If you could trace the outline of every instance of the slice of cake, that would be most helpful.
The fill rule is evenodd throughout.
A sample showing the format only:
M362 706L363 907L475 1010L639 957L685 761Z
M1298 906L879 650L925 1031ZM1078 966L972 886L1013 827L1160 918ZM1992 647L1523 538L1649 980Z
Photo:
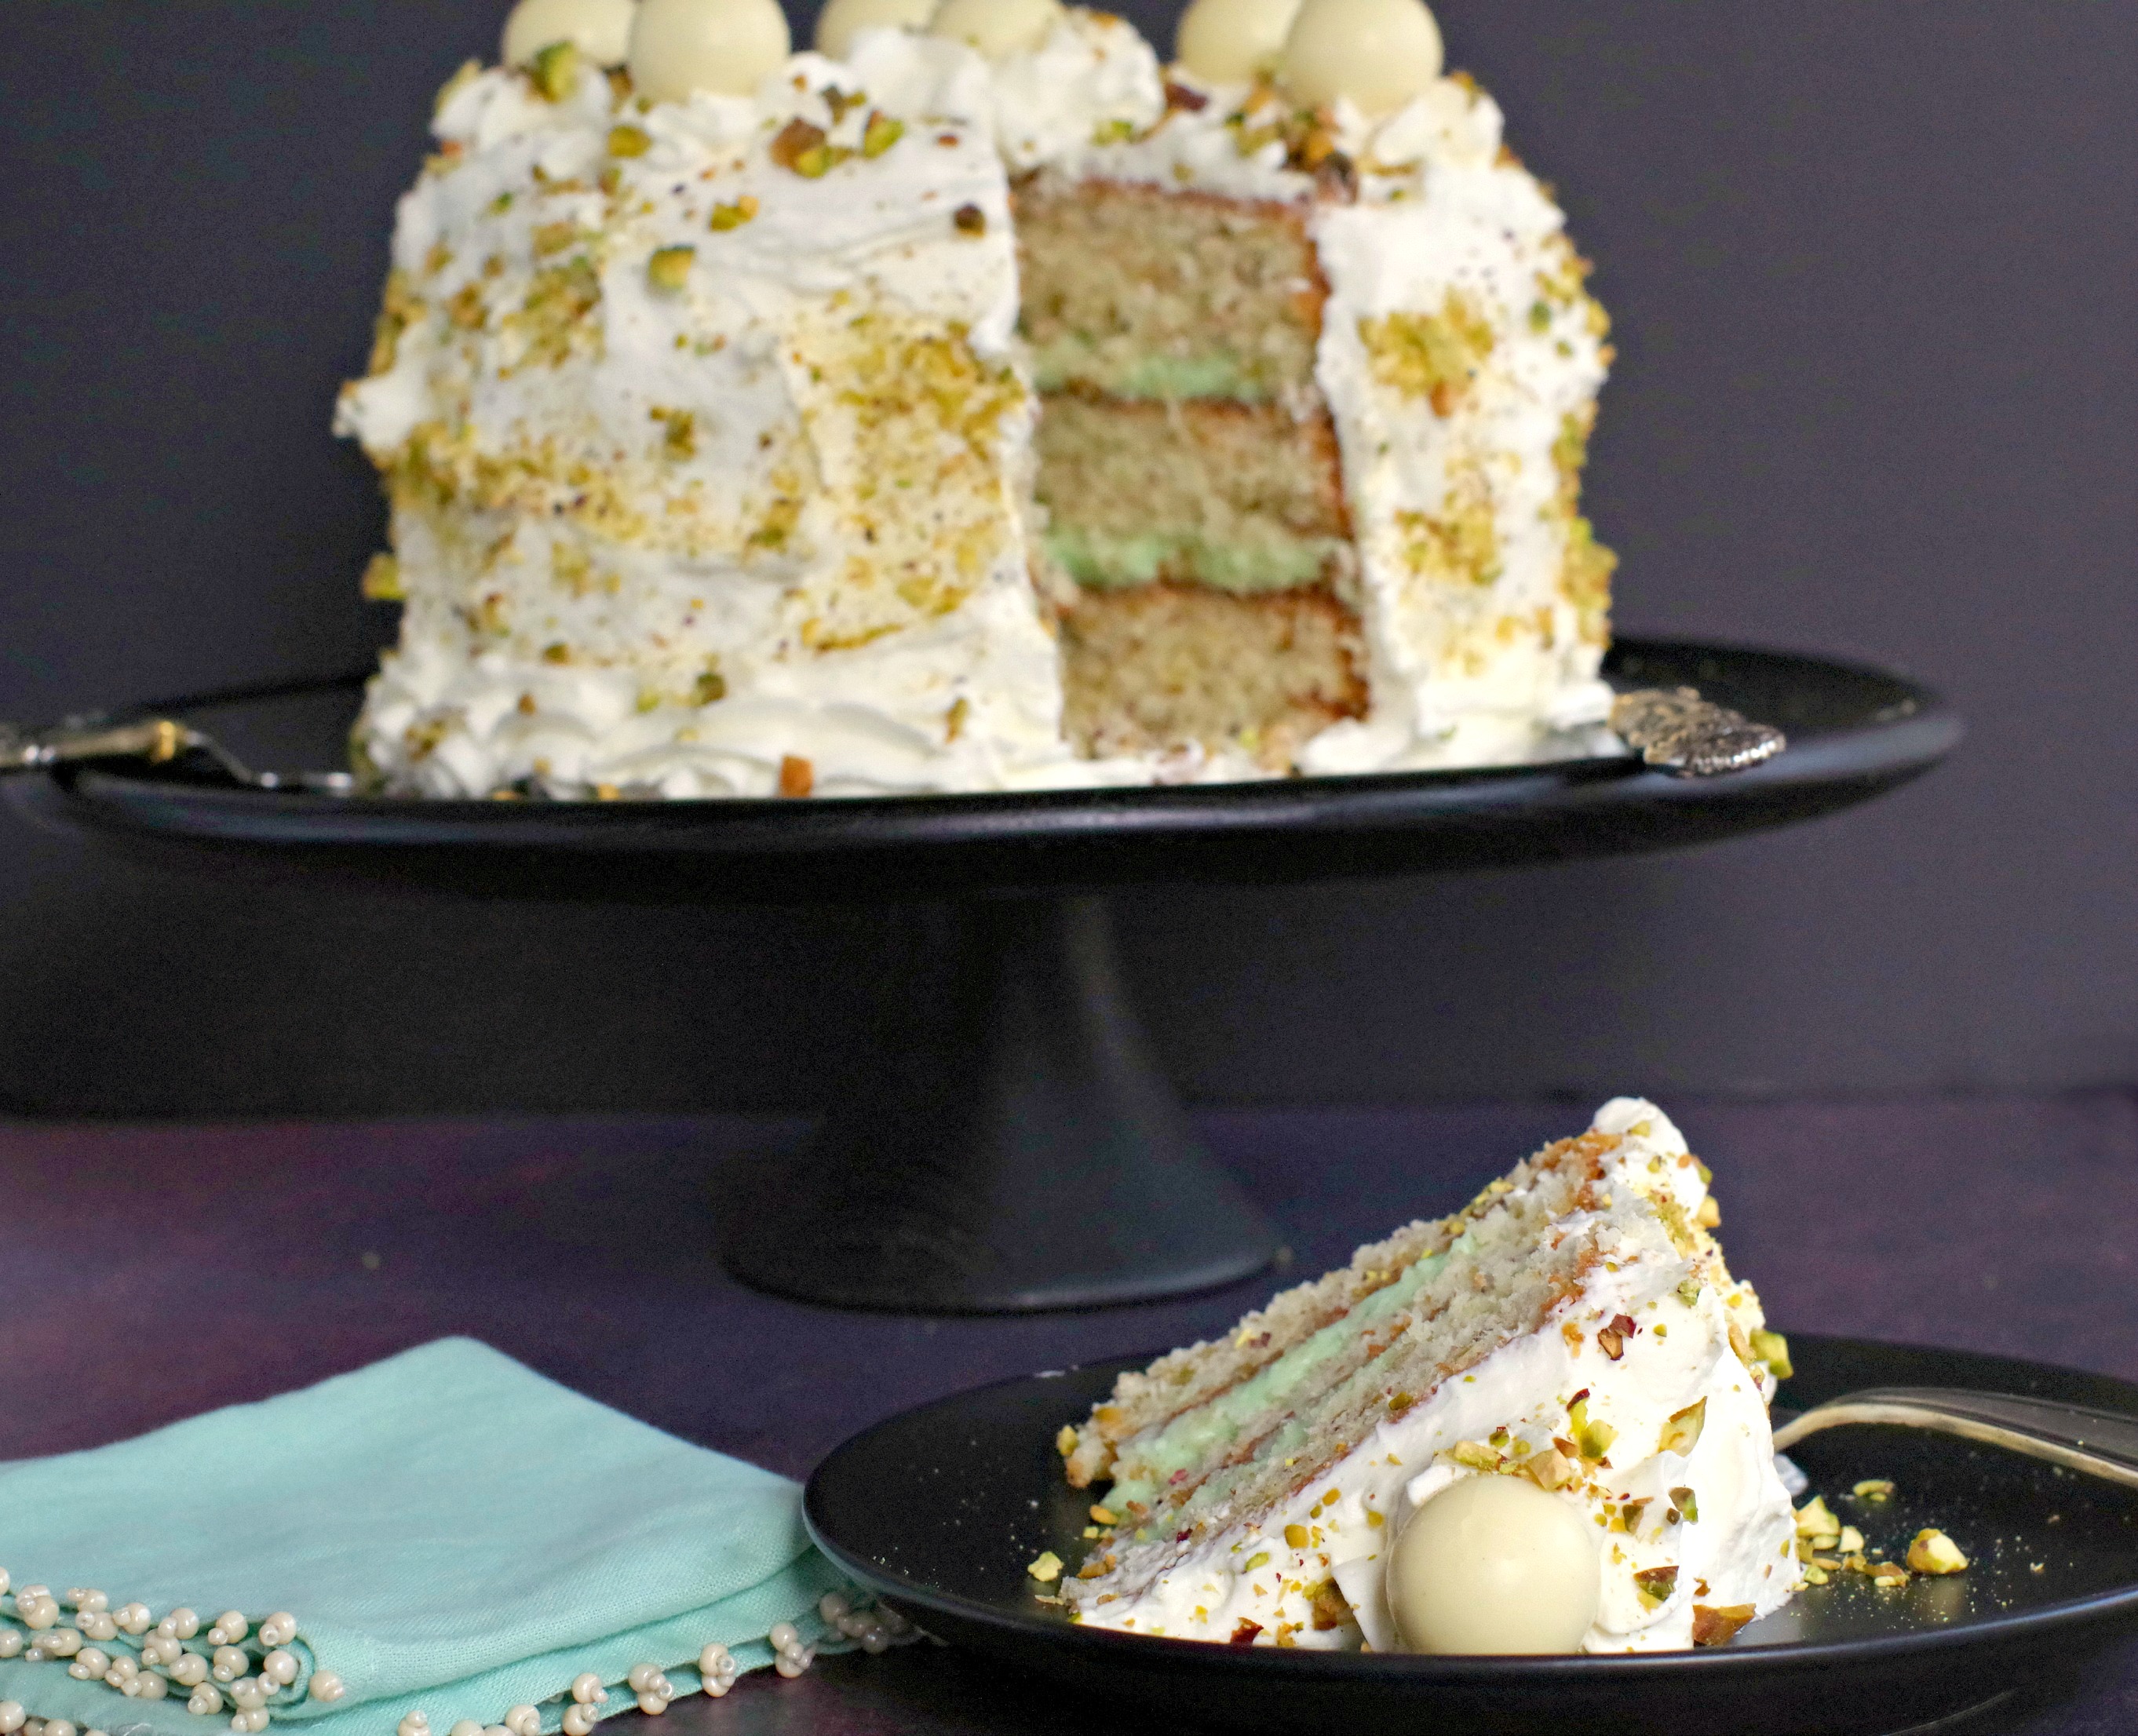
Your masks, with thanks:
M1145 1634L1234 1643L1403 1650L1385 1582L1394 1546L1411 1516L1462 1479L1520 1479L1593 1526L1599 1573L1582 1649L1638 1651L1718 1642L1786 1602L1800 1583L1791 1504L1774 1469L1767 1407L1787 1353L1750 1286L1732 1279L1711 1231L1720 1220L1701 1166L1667 1117L1650 1103L1623 1098L1604 1106L1587 1134L1548 1146L1448 1220L1416 1223L1359 1252L1350 1266L1280 1295L1220 1340L1176 1352L1120 1379L1111 1396L1061 1439L1071 1483L1098 1490L1099 1541L1063 1592L1079 1621Z
M1274 53L1247 51L1271 8L1201 0L1170 69L1125 22L1046 0L945 0L925 32L914 0L854 0L825 14L822 53L792 54L774 0L523 0L506 30L507 66L466 69L441 95L435 154L401 205L370 374L344 389L336 427L360 441L386 479L393 550L373 563L366 590L404 611L355 734L359 768L375 788L424 795L715 796L996 789L1494 763L1602 750L1610 561L1579 513L1579 474L1609 349L1558 207L1501 144L1499 110L1467 77L1442 76L1438 31L1418 0L1369 0L1407 48L1360 62L1355 9L1309 0Z

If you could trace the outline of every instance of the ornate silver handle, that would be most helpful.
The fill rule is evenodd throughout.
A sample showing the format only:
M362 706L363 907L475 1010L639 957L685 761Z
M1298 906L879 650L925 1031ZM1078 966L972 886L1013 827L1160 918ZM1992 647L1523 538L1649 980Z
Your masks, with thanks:
M320 793L350 794L354 780L346 773L305 773L289 774L254 771L212 737L181 722L159 718L120 724L72 723L43 730L29 730L0 722L0 774L47 768L66 762L106 758L135 758L153 764L165 763L189 751L209 757L233 782L263 790L298 789Z
M1891 1387L1849 1394L1804 1412L1776 1430L1773 1439L1777 1451L1785 1450L1813 1432L1847 1424L1891 1424L1930 1430L2002 1446L2127 1486L2138 1489L2138 1419L2048 1400L1951 1389Z
M1743 769L1779 754L1788 744L1780 729L1748 719L1740 713L1703 699L1695 689L1681 687L1674 690L1646 689L1619 695L1613 702L1608 724L1648 764L1681 777L1704 777Z

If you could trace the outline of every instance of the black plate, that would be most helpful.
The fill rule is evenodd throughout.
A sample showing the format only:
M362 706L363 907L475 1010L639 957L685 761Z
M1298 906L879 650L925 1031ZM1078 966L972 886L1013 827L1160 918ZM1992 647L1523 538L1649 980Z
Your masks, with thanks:
M233 789L184 764L154 771L105 763L17 784L21 799L46 816L151 847L258 856L371 877L454 885L484 893L621 899L786 898L1010 889L1057 890L1169 880L1265 881L1459 868L1627 852L1688 844L1810 817L1859 802L1922 773L1950 749L1962 732L1959 719L1923 687L1876 671L1809 657L1692 644L1622 641L1607 667L1622 685L1689 685L1789 732L1789 751L1753 770L1708 780L1677 780L1620 758L1473 772L1386 774L1210 786L798 802L514 802L354 799ZM203 726L279 770L337 765L358 696L353 682L196 713Z
M810 1532L834 1561L940 1636L1095 1691L1261 1731L1539 1733L1539 1736L1772 1736L1914 1729L2056 1670L2138 1626L2138 1495L1998 1450L1896 1427L1854 1427L1815 1435L1794 1455L1834 1510L1896 1556L1921 1525L1945 1528L1971 1557L1966 1573L1886 1592L1844 1573L1716 1649L1641 1656L1491 1658L1353 1655L1211 1645L1082 1629L1037 1602L1024 1567L1045 1548L1079 1563L1090 1496L1067 1488L1052 1440L1141 1358L995 1385L907 1412L862 1433L828 1456L808 1482L804 1506ZM2101 1376L1979 1355L1792 1334L1796 1375L1783 1396L1799 1407L1869 1386L1933 1385L2044 1395L2138 1416L2138 1387ZM1898 1485L1890 1504L1857 1503L1848 1490L1872 1476Z

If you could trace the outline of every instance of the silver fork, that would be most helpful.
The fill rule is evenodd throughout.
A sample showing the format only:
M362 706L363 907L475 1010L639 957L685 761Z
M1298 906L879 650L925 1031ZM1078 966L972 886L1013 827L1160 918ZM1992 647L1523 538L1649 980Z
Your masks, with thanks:
M305 772L290 774L253 770L211 736L182 722L159 717L120 724L101 720L75 720L44 730L27 730L0 722L0 773L47 768L67 762L108 758L136 758L152 764L167 763L188 753L203 754L237 783L263 790L301 790L317 793L349 794L354 788L352 775L340 772Z
M2053 1400L1951 1389L1900 1387L1870 1389L1840 1397L1796 1416L1774 1430L1774 1444L1778 1454L1815 1432L1851 1424L1888 1424L1929 1430L2004 1447L2125 1486L2138 1490L2138 1419Z

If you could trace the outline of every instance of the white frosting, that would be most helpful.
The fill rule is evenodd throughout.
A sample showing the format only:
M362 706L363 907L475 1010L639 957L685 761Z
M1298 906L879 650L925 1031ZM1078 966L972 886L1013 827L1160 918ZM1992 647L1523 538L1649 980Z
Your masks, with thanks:
M1581 1290L1537 1331L1511 1342L1375 1431L1278 1509L1208 1536L1135 1596L1079 1610L1082 1622L1146 1634L1225 1641L1248 1621L1267 1644L1284 1625L1291 1644L1316 1649L1401 1650L1382 1592L1386 1555L1411 1513L1458 1477L1493 1474L1452 1460L1458 1443L1493 1443L1511 1465L1547 1451L1569 1431L1569 1402L1586 1390L1586 1417L1617 1431L1602 1465L1556 1494L1597 1526L1603 1545L1603 1592L1597 1617L1581 1644L1589 1651L1647 1651L1691 1646L1696 1605L1771 1613L1801 1584L1791 1506L1775 1470L1764 1378L1731 1348L1731 1314L1757 1308L1749 1289L1703 1284L1690 1302L1677 1290L1691 1269L1648 1217L1646 1234L1624 1234ZM1658 1108L1641 1100L1618 1099L1598 1112L1596 1129L1624 1135L1606 1166L1605 1187L1669 1196L1690 1218L1706 1194L1681 1134ZM1307 1592L1332 1577L1353 1609L1356 1621L1316 1630ZM1688 1453L1663 1446L1672 1417L1704 1403L1704 1421ZM1638 1326L1614 1361L1599 1343L1594 1329L1623 1313ZM1644 1597L1636 1573L1669 1566L1677 1570L1668 1596ZM1674 1489L1691 1489L1698 1517L1672 1519ZM1613 1522L1629 1501L1646 1502L1632 1531ZM1287 1527L1302 1528L1305 1544L1286 1543ZM1561 1328L1580 1328L1577 1345Z
M1059 656L1032 591L1026 508L1032 396L1021 375L1008 173L1035 168L1292 201L1314 197L1275 142L1243 156L1226 118L1248 93L1213 88L1203 110L1169 114L1157 58L1125 22L1074 11L1035 49L991 66L960 44L891 29L862 29L845 63L798 53L750 95L635 103L591 70L554 104L518 74L493 70L449 89L433 126L442 150L400 206L393 259L412 308L388 368L345 390L335 425L403 477L449 476L448 504L403 485L393 515L403 631L373 686L359 740L391 788L447 797L505 787L686 796L770 794L798 759L817 794L1034 788L1257 776L1239 755L1078 760L1062 737ZM1496 162L1500 117L1488 100L1445 82L1377 126L1339 105L1340 143L1362 169L1357 203L1316 203L1311 220L1331 290L1316 377L1338 426L1359 545L1373 714L1310 741L1302 768L1317 772L1506 763L1619 750L1599 726L1608 700L1555 585L1564 532L1544 518L1551 430L1601 383L1597 341L1569 317L1531 334L1532 280L1560 215L1525 172ZM1440 305L1452 285L1476 296L1504 337L1462 412L1443 422L1374 379L1358 336L1360 319ZM964 358L968 386L1001 398L968 451L946 432L883 431L855 380L857 317L881 340ZM1437 508L1462 452L1503 454L1492 506L1504 569L1491 587L1454 588L1405 564L1398 514ZM815 178L774 160L775 141L799 118L842 158ZM902 490L880 487L885 445L927 455ZM864 151L871 121L903 130L889 148Z

